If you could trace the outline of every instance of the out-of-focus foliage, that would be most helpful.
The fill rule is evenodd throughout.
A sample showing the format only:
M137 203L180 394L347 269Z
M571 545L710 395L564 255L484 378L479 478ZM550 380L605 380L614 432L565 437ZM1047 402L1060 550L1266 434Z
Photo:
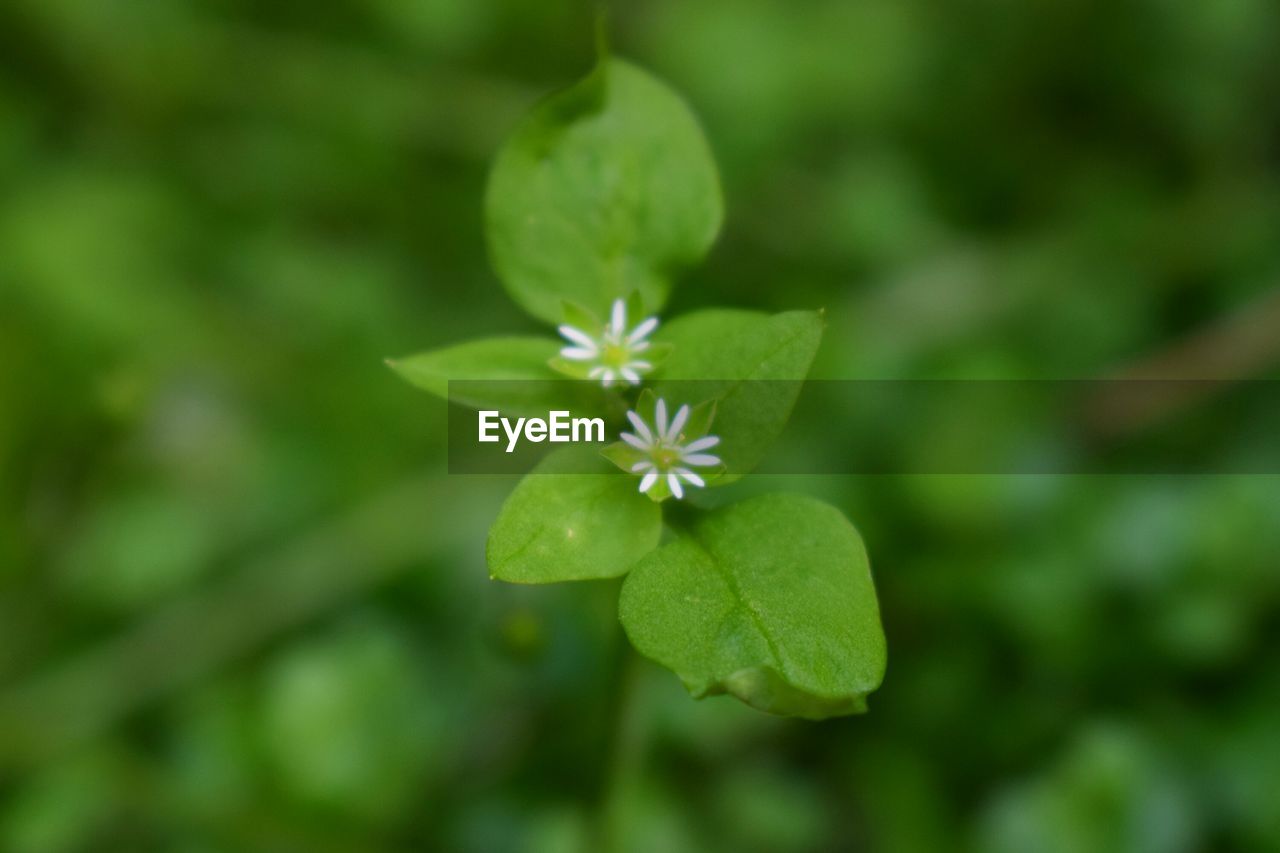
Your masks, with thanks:
M692 703L669 672L620 662L612 584L526 589L487 581L483 538L511 482L445 475L445 412L387 372L382 357L486 335L535 331L502 294L481 242L484 174L501 141L540 94L581 76L592 60L591 11L563 0L103 3L86 0L11 0L0 8L0 850L591 850L603 831L634 849L1268 849L1279 844L1280 745L1273 712L1280 697L1280 485L1275 477L840 477L741 483L741 494L787 486L825 498L857 520L871 558L893 658L867 715L815 725L765 717L722 697ZM939 0L647 0L615 9L612 43L689 96L722 167L727 217L720 245L671 298L671 311L728 303L767 311L825 307L828 327L814 367L818 377L1085 377L1144 362L1266 300L1280 281L1280 10L1267 0L1202 3L946 3ZM840 443L800 446L783 435L775 452L810 461L841 453Z

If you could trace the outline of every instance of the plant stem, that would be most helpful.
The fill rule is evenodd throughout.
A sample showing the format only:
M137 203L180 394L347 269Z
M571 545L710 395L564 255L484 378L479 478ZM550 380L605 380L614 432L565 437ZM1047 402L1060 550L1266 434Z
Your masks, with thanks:
M596 848L604 853L613 853L625 848L626 804L634 797L636 785L642 770L646 737L639 699L642 661L619 628L617 633L611 706L611 725L605 752L605 764L596 830L598 844Z

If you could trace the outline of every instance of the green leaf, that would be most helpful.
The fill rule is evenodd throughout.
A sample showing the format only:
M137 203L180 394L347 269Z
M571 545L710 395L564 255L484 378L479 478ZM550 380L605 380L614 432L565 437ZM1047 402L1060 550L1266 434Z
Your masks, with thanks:
M551 410L567 410L577 414L597 414L607 409L604 395L597 384L571 381L553 371L548 362L557 356L560 346L554 339L538 337L504 337L472 341L399 359L388 359L388 365L410 383L448 401L480 409L497 409L508 415L544 416Z
M638 492L635 478L615 472L596 451L584 448L567 448L550 454L520 482L505 503L488 536L487 557L491 578L518 583L546 583L620 576L658 543L662 525L659 506Z
M603 320L594 313L570 301L564 300L561 304L561 318L562 322L586 333L591 337L598 339L602 334L605 324Z
M865 696L880 685L886 664L886 646L866 553L858 533L838 510L815 499L798 495L776 494L761 496L708 513L674 541L641 559L623 583L619 617L632 643L641 653L676 672L694 697L728 693L765 712L816 719L866 711Z
M821 340L823 321L819 312L795 311L770 316L757 312L727 309L711 309L680 317L658 330L658 338L673 347L653 390L670 405L717 400L714 433L723 440L716 450L729 472L718 481L722 484L734 481L755 467L785 426Z
M647 312L657 311L665 301L676 273L703 258L718 232L722 217L721 191L712 155L694 116L679 96L647 72L618 59L603 60L582 82L537 104L499 153L489 181L486 200L487 232L495 268L512 298L534 316L550 322L560 322L564 300L605 318L613 299L637 296Z

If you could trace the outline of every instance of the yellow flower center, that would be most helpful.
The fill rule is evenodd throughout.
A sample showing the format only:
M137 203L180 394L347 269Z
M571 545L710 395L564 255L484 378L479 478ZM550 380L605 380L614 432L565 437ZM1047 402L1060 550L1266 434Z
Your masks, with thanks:
M664 470L674 467L680 460L680 454L678 450L664 447L657 447L652 452L652 457L657 467Z
M616 344L607 344L602 348L601 359L604 364L611 367L619 368L630 362L630 354L627 348Z

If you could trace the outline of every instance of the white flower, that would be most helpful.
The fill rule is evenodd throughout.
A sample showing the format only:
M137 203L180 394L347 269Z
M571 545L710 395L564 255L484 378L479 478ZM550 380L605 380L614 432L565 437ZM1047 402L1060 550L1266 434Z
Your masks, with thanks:
M598 340L583 330L567 324L559 326L559 333L571 344L561 349L560 355L567 360L593 363L587 375L588 379L600 379L604 387L610 387L617 379L634 386L641 383L641 374L653 370L653 364L635 357L652 345L647 338L658 325L657 317L649 317L628 332L626 324L626 308L623 299L617 299L613 304L609 323L605 325Z
M643 475L638 488L640 492L647 493L664 477L671 493L678 499L683 497L682 481L697 487L705 487L705 480L689 468L720 465L719 457L703 452L719 444L719 437L708 435L683 444L681 431L689 419L690 407L682 404L668 424L665 400L657 399L655 407L655 428L651 429L635 411L629 411L626 415L637 432L620 434L621 440L648 457L630 466L630 472Z

